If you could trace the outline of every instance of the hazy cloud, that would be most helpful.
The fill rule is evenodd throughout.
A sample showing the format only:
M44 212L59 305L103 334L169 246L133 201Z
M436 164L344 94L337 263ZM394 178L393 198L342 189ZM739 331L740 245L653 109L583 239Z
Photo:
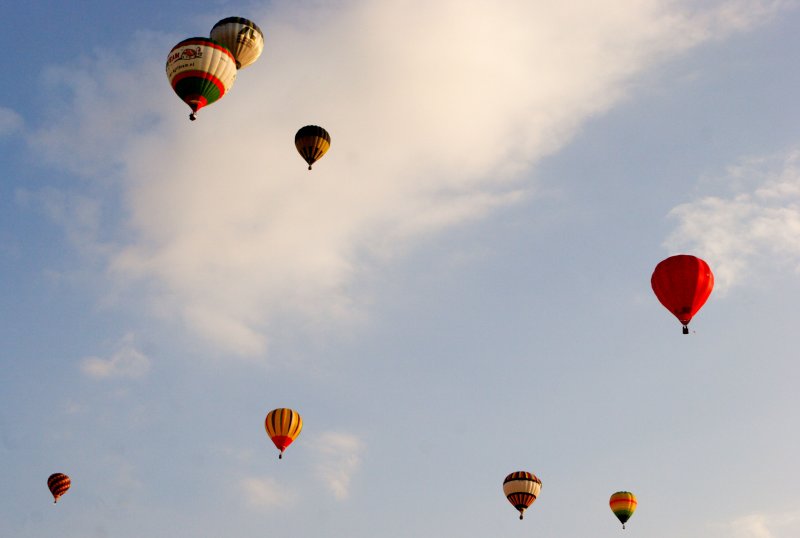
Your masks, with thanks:
M11 109L4 107L0 107L0 138L14 134L21 131L24 125L24 121L20 115Z
M800 514L796 512L787 512L778 514L753 514L741 517L732 522L729 527L734 538L788 538L797 536L800 531Z
M70 243L86 254L100 256L109 254L109 248L104 246L101 241L99 232L101 225L101 203L97 198L64 190L53 188L45 188L37 191L22 189L15 190L15 203L21 207L30 207L43 214L62 227Z
M83 404L70 399L63 403L63 411L67 414L73 415L81 413L86 411L87 407Z
M293 504L296 498L295 494L286 485L280 484L272 478L262 478L248 477L241 480L239 485L248 506L255 509L261 509L279 507L284 508Z
M364 445L358 437L350 434L335 432L325 432L311 444L317 458L317 471L319 475L336 498L342 500L348 498L350 490L350 484L353 476L359 469L361 462L361 455L364 449Z
M423 238L536 194L535 184L519 182L538 160L564 146L590 117L603 113L623 99L634 76L701 42L745 29L771 14L779 3L750 1L703 4L635 0L593 4L582 1L424 2L353 0L326 6L291 2L272 4L253 14L269 38L262 60L239 73L232 92L188 122L188 110L165 84L163 66L168 49L181 37L153 34L138 36L129 62L118 64L119 51L46 71L60 94L71 87L52 120L30 138L39 155L94 182L117 187L125 206L121 212L100 216L122 228L107 259L113 275L124 285L144 284L157 312L184 325L225 352L253 356L265 354L272 323L300 320L299 326L338 323L358 316L362 302L357 285L362 276ZM332 133L332 149L309 173L291 143L296 129L309 122L323 125Z
M724 292L727 288L751 277L755 270L769 270L775 266L788 265L800 270L800 149L795 149L785 154L747 159L729 168L721 183L727 186L725 194L705 197L676 207L669 214L678 221L678 226L665 243L672 251L687 250L707 260L715 274L715 289Z
M108 358L88 357L81 360L81 370L87 375L98 379L127 377L128 378L140 378L147 374L150 368L150 359L134 346L133 337L128 334L120 343L117 350Z

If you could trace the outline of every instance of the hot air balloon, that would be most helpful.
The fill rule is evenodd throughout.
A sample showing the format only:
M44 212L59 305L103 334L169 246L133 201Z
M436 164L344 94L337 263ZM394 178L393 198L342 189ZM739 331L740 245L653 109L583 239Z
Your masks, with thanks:
M707 263L701 259L691 255L682 254L669 257L662 261L656 266L651 279L652 288L661 304L677 317L683 326L683 334L688 334L688 324L693 317L705 303L713 289L714 277Z
M331 140L329 133L324 128L314 125L308 125L303 127L296 133L295 140L295 144L298 151L308 164L308 170L312 170L312 164L318 160L326 153L330 146Z
M66 474L60 473L55 473L49 476L47 483L49 489L54 498L54 503L56 503L61 496L71 487L71 479Z
M637 504L637 500L633 493L625 491L620 491L611 495L609 503L612 511L622 524L623 529L625 529L625 524L635 511Z
M503 490L508 500L520 513L519 519L523 520L524 512L535 501L539 494L542 484L541 480L531 473L520 471L509 474L503 482Z
M285 408L280 408L270 411L267 415L265 421L265 428L267 433L277 448L280 450L279 459L281 458L285 449L295 440L302 430L303 422L300 414L291 409Z
M264 46L264 38L261 29L253 22L247 19L239 17L228 17L216 23L210 33L211 39L221 44L230 50L233 55L237 69L243 68L255 62L262 53Z
M210 39L201 37L194 37L182 41L172 48L166 62L166 74L175 93L193 110L189 117L195 121L198 110L220 99L231 89L236 77L236 64L230 50Z

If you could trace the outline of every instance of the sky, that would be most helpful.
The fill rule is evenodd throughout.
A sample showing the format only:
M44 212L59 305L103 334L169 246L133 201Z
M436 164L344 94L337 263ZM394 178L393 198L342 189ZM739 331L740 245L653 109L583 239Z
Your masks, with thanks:
M782 0L545 2L541 1L219 1L79 4L46 1L9 5L1 22L6 86L0 106L0 365L1 535L22 538L335 536L348 537L583 537L790 538L800 533L800 413L797 296L800 290L800 117L797 97L800 3ZM216 20L247 16L264 30L265 48L260 60L239 72L232 91L188 121L189 108L171 91L163 67L171 47L186 37L207 36ZM648 281L657 262L680 252L708 261L716 287L686 334L653 294ZM264 416L277 406L295 408L304 418L304 429L281 461L263 428ZM542 479L542 492L522 522L501 491L505 475L524 469ZM295 131L305 124L322 125L331 133L332 147L310 172L292 144ZM640 505L623 532L607 505L610 494L621 489L635 492ZM55 505L45 483L54 471L69 474L73 488Z

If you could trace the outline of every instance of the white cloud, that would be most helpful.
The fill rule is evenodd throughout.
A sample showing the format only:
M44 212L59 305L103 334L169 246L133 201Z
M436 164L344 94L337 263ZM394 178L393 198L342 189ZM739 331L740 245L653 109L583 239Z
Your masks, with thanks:
M81 370L90 377L99 378L118 378L122 377L133 378L140 378L147 374L150 368L150 359L134 346L132 336L128 335L121 341L117 350L108 358L88 357L81 360Z
M4 107L0 107L0 138L7 136L9 136L21 131L24 125L24 121L20 115L11 109Z
M242 493L248 506L255 509L276 508L278 507L283 508L290 506L295 502L296 496L291 489L285 485L280 484L275 480L271 478L262 478L248 477L241 480L239 484Z
M735 536L743 538L774 538L774 535L769 530L767 526L767 518L763 515L750 515L736 520L731 526Z
M797 536L800 531L800 515L796 512L788 512L777 514L768 514L760 513L748 515L738 518L731 523L729 527L732 532L733 538L788 538Z
M774 270L776 266L789 265L800 271L800 148L781 155L747 159L729 169L723 184L734 186L725 195L709 196L676 207L669 214L678 220L678 226L665 243L673 251L686 250L707 260L715 274L715 289L723 292L731 286L751 278L757 268L760 272Z
M267 349L271 325L299 320L299 325L338 323L358 317L361 299L354 289L366 272L399 254L420 239L535 194L535 185L518 185L523 173L543 157L564 146L588 119L606 111L625 96L634 75L707 39L719 38L763 20L778 4L757 1L725 2L700 9L673 2L646 0L593 3L583 1L423 2L353 0L311 7L293 2L267 6L257 18L269 40L260 62L240 72L232 92L188 122L188 109L170 91L162 69L166 53L179 38L154 35L140 36L125 65L101 54L82 65L50 69L50 78L72 85L73 93L49 125L30 137L37 152L61 166L105 185L118 185L126 210L115 217L126 227L108 260L113 274L125 285L140 281L147 285L156 310L167 318L180 320L223 352L260 357ZM292 147L293 132L306 123L320 123L332 133L332 149L309 173Z
M329 489L337 499L343 500L349 497L351 479L361 466L361 455L364 449L362 441L354 435L337 432L325 432L318 438L311 442L312 450L316 453L317 463L317 472Z

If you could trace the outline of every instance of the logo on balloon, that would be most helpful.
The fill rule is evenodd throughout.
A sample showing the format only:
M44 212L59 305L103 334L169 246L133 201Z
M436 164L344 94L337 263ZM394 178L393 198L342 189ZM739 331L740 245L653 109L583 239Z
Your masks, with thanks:
M188 61L200 58L202 58L203 54L200 47L193 48L186 48L180 51L176 51L171 54L168 59L168 64L181 60L188 60Z
M191 60L202 57L202 52L200 46L195 49L184 49L181 54L181 60Z

